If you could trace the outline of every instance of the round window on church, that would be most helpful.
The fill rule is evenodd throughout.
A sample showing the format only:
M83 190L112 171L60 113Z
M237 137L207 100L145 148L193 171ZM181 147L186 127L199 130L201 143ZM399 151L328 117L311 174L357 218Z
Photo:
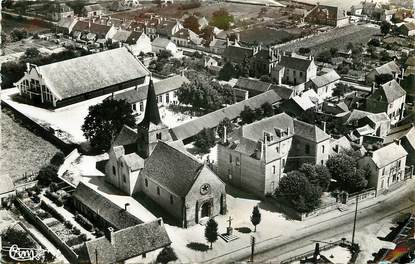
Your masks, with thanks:
M209 194L210 193L210 189L211 189L209 184L205 183L207 184L203 184L200 189L200 193L203 195Z

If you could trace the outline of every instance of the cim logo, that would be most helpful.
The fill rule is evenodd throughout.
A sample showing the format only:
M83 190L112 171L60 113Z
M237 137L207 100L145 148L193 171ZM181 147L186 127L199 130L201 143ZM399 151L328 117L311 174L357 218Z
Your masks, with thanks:
M20 262L29 261L40 261L44 262L45 258L45 251L47 250L32 248L20 248L16 245L12 245L9 249L9 257L13 260Z

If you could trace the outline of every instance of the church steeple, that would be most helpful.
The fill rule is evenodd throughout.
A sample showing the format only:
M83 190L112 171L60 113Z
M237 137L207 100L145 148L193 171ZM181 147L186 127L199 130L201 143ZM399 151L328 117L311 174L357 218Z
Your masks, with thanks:
M150 80L149 82L147 95L146 106L143 119L140 123L139 126L143 126L148 127L150 123L152 123L156 125L160 124L162 122L160 116L159 110L158 107L157 98L155 92L153 81L150 75Z

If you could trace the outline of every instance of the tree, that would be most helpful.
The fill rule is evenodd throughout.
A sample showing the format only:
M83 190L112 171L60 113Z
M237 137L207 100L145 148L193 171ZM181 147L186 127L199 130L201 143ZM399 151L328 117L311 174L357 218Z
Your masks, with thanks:
M272 105L268 102L267 102L262 105L261 104L262 113L263 111L263 116L268 117L270 117L274 115L274 110Z
M200 24L199 23L197 17L196 17L192 15L186 18L183 23L183 27L189 29L194 32L197 33L199 33Z
M331 177L330 172L325 166L321 165L315 165L307 163L305 163L300 167L299 171L302 172L309 181L311 184L319 186L322 190L327 190L330 183Z
M210 24L219 28L220 29L224 30L228 30L230 27L231 22L233 22L233 16L229 14L229 13L226 9L222 8L218 10L213 12L212 15L213 16L211 21Z
M162 50L158 53L157 58L157 60L160 61L165 61L169 59L171 56L172 58L172 53L168 50Z
M212 217L207 223L205 230L205 237L210 244L210 248L212 249L212 244L217 240L218 236L218 225L214 219Z
M215 34L214 33L214 27L210 26L207 26L203 28L201 32L201 36L204 40L204 46L209 47L209 45L214 38Z
M357 169L357 159L345 153L340 153L329 157L326 163L326 165L332 176L337 182L337 187L349 193L357 192L363 190L367 185L366 174L366 170Z
M221 138L225 137L224 136L224 129L226 126L226 130L228 135L232 132L233 126L233 125L230 119L226 117L219 123L217 130L218 136Z
M256 116L255 111L248 106L244 106L244 108L240 115L243 124L248 124L253 122L254 120L255 122Z
M375 83L379 85L385 84L385 83L390 81L394 79L393 75L389 74L380 74L375 76Z
M315 209L320 203L321 192L321 188L310 183L306 176L301 172L295 170L289 172L286 176L281 179L279 185L278 189L278 193L283 196L288 198L291 202L294 208L301 213L305 212L309 212Z
M342 83L339 83L335 85L337 86L333 89L333 96L335 96L339 98L340 100L340 97L344 96L345 94L348 90L348 86Z
M29 59L31 59L36 58L40 56L40 51L36 48L30 48L26 49L26 50L24 54L24 58Z
M215 146L215 135L213 130L208 128L204 128L196 135L194 145L203 153L208 153L213 146Z
M318 54L317 59L319 61L327 63L331 63L332 56L330 52L330 51L325 50L327 51L323 51Z
M50 161L51 164L55 166L59 166L63 164L65 160L65 155L60 151L58 151L52 158Z
M163 249L158 255L156 259L156 263L159 263L166 264L171 261L175 261L178 259L173 249L169 246L164 248Z
M114 99L103 100L103 103L95 105L89 107L89 112L85 119L81 128L84 135L94 149L100 152L104 152L109 150L112 139L120 132L121 128L125 125L132 127L135 127L135 119L130 104L123 100L113 100Z
M377 38L372 38L374 39L370 39L370 41L368 43L369 46L378 47L381 45L380 40Z
M337 55L338 49L334 47L333 47L331 48L330 49L330 53L332 57L335 57L336 53Z
M46 186L59 175L57 175L58 169L57 170L56 166L50 165L45 165L47 166L43 166L39 171L37 178L40 184L44 186Z
M386 36L390 31L391 29L391 24L389 22L385 21L383 21L380 26L381 33Z
M254 232L256 232L256 228L259 223L260 225L261 219L261 214L259 210L258 205L254 206L251 217L251 222L254 226Z
M12 43L13 42L15 42L25 38L27 38L28 34L27 31L24 30L14 29L15 30L11 31L10 35Z
M219 80L228 81L232 78L237 77L237 75L236 71L234 67L231 63L227 62L222 68L219 72L218 78Z

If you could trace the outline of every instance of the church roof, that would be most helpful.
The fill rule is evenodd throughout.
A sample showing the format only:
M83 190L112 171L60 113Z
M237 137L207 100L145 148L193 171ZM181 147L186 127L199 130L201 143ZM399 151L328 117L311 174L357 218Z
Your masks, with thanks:
M197 177L204 166L204 164L195 159L190 153L161 141L159 141L148 159L146 160L144 168L141 172L142 177L151 179L158 183L162 187L167 189L171 192L181 197L183 197L187 195L194 183Z
M120 146L129 145L135 143L137 138L137 133L135 129L133 129L126 125L124 125L119 133L115 139L112 145L115 147L116 146Z
M300 58L296 56L282 56L280 62L277 64L280 66L286 67L286 68L298 70L303 72L307 71L310 66L312 62L312 60L308 59Z
M138 126L143 127L148 129L151 123L152 124L157 125L162 124L158 107L157 99L154 87L153 81L151 78L148 87L146 106L144 113L144 117Z

